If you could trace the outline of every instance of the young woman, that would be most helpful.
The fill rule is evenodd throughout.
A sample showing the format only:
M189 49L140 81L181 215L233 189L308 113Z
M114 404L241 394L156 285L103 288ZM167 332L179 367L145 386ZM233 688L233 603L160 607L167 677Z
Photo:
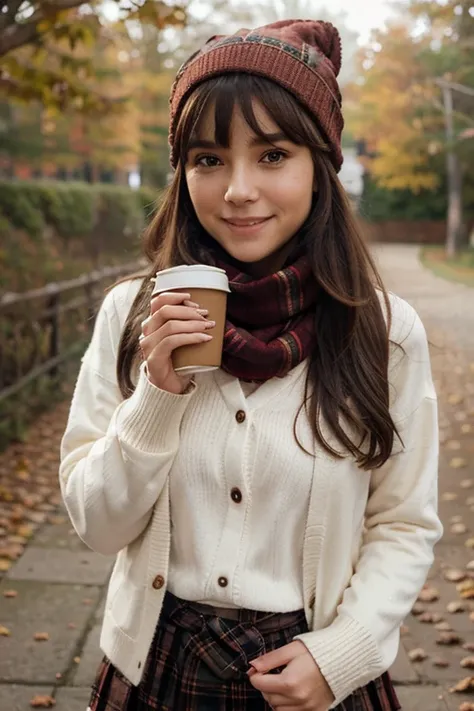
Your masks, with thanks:
M441 529L437 513L437 413L425 332L413 308L395 296L386 294L355 223L337 174L342 162L340 139L343 124L337 77L341 59L340 36L331 24L311 21L286 21L227 37L214 37L180 69L172 91L170 133L174 177L145 239L148 273L116 285L104 299L80 373L62 446L61 487L68 510L78 535L94 550L117 557L108 592L101 642L105 657L98 672L90 704L91 711L237 711L242 709L390 711L400 708L387 673L397 653L400 626L424 582ZM210 340L214 324L187 293L165 293L151 300L151 278L158 270L185 263L202 263L224 267L231 283L222 369L186 379L174 372L170 357L176 347Z

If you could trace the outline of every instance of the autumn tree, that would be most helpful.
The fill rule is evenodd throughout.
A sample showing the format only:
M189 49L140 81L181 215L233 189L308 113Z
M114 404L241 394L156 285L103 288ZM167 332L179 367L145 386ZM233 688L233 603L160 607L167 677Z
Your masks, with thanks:
M25 101L39 100L43 105L56 107L62 110L71 105L77 110L104 112L110 110L110 102L97 91L93 92L87 79L93 74L94 68L87 56L78 50L82 47L91 47L97 40L107 22L101 0L47 0L0 0L0 87L4 96ZM170 26L179 26L185 23L186 17L183 7L169 5L161 0L138 0L132 3L125 0L111 0L116 10L116 20L123 23L150 24L160 29Z

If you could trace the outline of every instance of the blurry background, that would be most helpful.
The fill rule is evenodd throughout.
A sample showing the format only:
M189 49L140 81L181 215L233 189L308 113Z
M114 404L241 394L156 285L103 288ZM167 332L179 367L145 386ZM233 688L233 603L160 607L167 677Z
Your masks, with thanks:
M112 562L90 553L75 537L61 507L57 481L58 451L79 359L87 342L104 288L138 267L140 235L169 176L167 135L169 90L180 64L209 37L286 18L323 19L335 23L343 38L343 64L340 76L346 122L343 140L345 160L341 176L388 286L415 305L423 319L431 342L435 382L440 396L441 508L446 533L438 553L431 580L402 631L405 638L393 673L406 711L473 711L474 533L474 5L472 0L180 0L0 0L0 579L0 708L10 711L57 705L58 711L84 711L99 652L98 639L106 580Z

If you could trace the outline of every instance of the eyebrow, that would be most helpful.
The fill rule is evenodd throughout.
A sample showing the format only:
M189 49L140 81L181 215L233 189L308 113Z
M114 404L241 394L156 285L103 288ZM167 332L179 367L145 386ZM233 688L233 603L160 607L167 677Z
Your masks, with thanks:
M286 141L290 139L282 132L266 134L264 136L255 136L250 143L251 147L271 145L281 141ZM223 148L213 141L197 138L189 142L188 147L188 151L198 148L205 149L210 149Z

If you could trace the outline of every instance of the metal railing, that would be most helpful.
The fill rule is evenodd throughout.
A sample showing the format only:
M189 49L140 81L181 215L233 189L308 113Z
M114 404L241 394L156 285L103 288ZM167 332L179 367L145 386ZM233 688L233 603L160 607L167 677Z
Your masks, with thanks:
M84 349L92 330L98 305L103 297L105 288L118 278L137 271L143 266L143 262L135 262L91 272L71 280L48 284L42 288L20 293L6 292L0 298L0 404L16 395L28 385L42 376L47 375L54 377L58 374L59 366L80 353Z

